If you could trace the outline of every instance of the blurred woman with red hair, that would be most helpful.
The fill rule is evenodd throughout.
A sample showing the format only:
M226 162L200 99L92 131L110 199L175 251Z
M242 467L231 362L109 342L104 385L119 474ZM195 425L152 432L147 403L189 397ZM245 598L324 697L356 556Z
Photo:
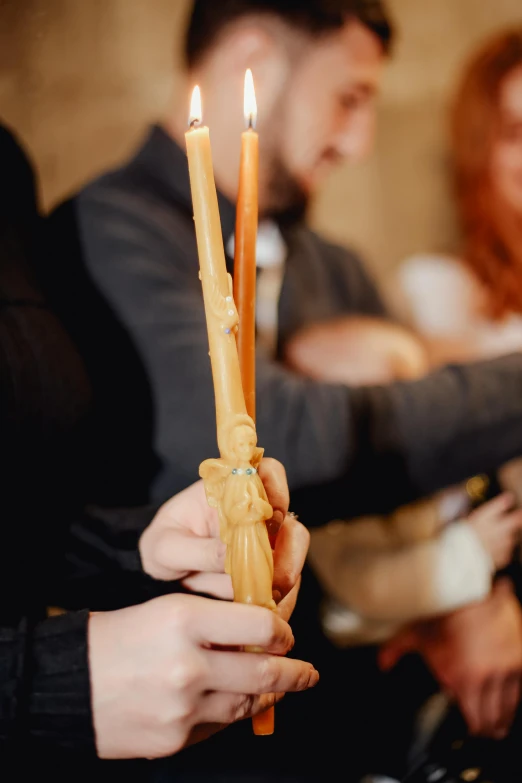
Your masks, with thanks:
M472 59L466 69L457 92L451 114L452 163L455 193L462 233L460 258L431 255L418 255L407 261L400 270L400 286L408 306L411 324L427 338L435 363L485 358L522 349L522 27L505 32L488 41Z

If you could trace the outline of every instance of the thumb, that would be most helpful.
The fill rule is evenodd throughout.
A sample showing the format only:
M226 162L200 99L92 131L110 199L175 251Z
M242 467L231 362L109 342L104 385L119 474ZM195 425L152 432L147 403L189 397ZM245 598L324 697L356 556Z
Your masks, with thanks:
M511 513L508 517L509 526L511 530L515 533L521 531L522 531L522 510L519 509Z
M400 659L407 654L415 651L419 649L420 643L418 632L413 628L407 628L402 631L396 636L380 648L378 656L378 664L382 671L389 671L396 666Z

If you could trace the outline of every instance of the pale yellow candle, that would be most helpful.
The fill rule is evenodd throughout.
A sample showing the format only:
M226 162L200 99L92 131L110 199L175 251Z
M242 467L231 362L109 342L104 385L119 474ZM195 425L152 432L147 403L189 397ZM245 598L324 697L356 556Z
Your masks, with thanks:
M229 415L246 412L236 345L234 318L236 312L230 278L227 272L216 187L214 178L209 131L208 127L200 126L202 114L200 89L196 87L193 94L190 116L190 128L186 134L186 141L201 278L204 297L215 395L218 443L222 452L221 432Z

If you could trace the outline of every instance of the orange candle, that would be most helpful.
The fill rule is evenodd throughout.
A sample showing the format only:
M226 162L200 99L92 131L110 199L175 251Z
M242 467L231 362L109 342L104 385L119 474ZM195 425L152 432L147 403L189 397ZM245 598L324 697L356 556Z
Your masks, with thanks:
M239 317L239 330L237 336L238 351L244 395L248 414L255 420L256 407L255 380L255 317L256 295L256 247L258 223L258 182L259 160L258 135L255 130L257 115L257 108L252 73L250 69L246 71L245 84L244 109L247 130L242 134L241 145L241 155L235 238L234 269L234 295Z
M234 299L237 307L239 319L239 329L236 336L244 397L248 413L255 422L256 414L255 336L256 280L256 248L258 224L258 200L259 154L258 135L255 130L257 115L257 106L252 71L248 69L245 76L244 105L245 121L247 128L242 134L239 185L238 191L234 259ZM253 719L253 727L255 735L266 736L274 733L274 712L273 708Z

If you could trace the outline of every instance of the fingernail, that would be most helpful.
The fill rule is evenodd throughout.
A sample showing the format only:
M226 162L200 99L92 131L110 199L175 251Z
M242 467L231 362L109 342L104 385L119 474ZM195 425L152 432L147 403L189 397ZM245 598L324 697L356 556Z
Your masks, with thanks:
M277 535L284 521L284 516L281 511L274 510L272 519L267 521L266 524L269 535Z
M312 688L316 686L320 678L319 672L314 668L312 671L309 684L309 687Z

